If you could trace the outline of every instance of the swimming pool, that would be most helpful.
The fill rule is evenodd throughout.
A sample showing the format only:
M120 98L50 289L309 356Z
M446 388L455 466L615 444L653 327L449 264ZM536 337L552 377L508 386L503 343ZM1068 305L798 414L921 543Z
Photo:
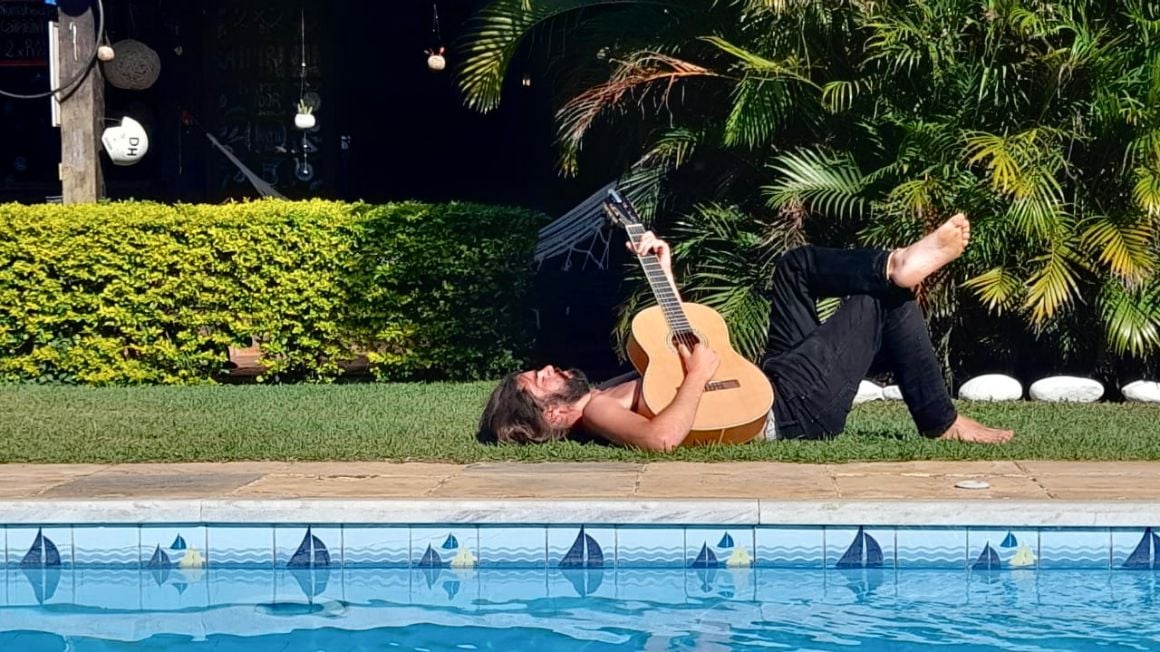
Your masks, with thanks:
M416 524L300 523L202 523L10 524L4 527L4 590L0 598L0 650L259 650L455 649L656 650L813 649L918 650L937 644L953 650L1155 649L1160 646L1160 623L1151 612L1159 597L1155 572L1160 565L1160 537L1150 527L958 526L881 525L867 525L643 524L429 523Z
M0 649L24 652L71 650L327 650L712 650L815 649L916 650L938 645L955 650L1155 649L1160 642L1160 625L1152 612L1159 595L1154 574L1083 571L814 570L757 568L532 570L528 569L348 569L304 571L231 568L191 573L178 570L74 569L54 578L9 568L6 589L8 605L0 610ZM30 587L46 580L56 586L46 594Z

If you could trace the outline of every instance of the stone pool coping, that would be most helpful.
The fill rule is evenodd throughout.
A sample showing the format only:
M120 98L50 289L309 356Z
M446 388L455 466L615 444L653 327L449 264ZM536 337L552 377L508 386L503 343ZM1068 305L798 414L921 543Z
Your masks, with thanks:
M778 463L480 463L471 465L375 462L267 462L99 465L0 465L0 523L322 523L633 524L869 525L978 526L1008 524L1050 527L1112 527L1160 524L1160 462L1111 462L994 461L990 462L927 462L809 465ZM954 484L966 479L986 481L991 487L981 490L959 489Z

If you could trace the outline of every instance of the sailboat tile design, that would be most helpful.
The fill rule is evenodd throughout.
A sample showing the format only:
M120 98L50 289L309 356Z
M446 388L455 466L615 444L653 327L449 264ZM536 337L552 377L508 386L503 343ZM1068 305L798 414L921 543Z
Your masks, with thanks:
M743 527L739 526L726 529L689 527L685 531L685 559L689 568L751 568L754 563L754 531L752 527Z
M274 566L274 528L270 526L214 526L207 527L207 548L205 556L207 567L270 568Z
M142 528L142 547L144 551L149 546L147 530L152 529L169 531L152 533L159 542L153 544L154 556L159 550L168 557L172 555L170 566L157 565L143 568L141 579L142 603L158 611L174 611L207 607L209 603L208 575L203 566L193 566L193 562L205 563L200 551L204 549L204 531L199 543L192 528L185 528L186 532L174 534L172 528ZM182 567L182 562L192 565ZM167 545L159 541L168 541Z
M1111 562L1112 536L1110 529L1101 529L1040 528L1039 532L1040 540L1040 557L1039 564L1040 568L1063 569L1109 569Z
M205 526L142 526L140 533L142 566L147 570L181 569L188 572L185 580L198 575L192 571L201 571L206 566L207 532Z
M480 526L478 531L479 541L479 566L494 568L517 568L542 569L546 567L547 550L546 541L547 533L545 527L526 527Z
M422 567L409 570L409 592L403 601L408 604L435 606L452 606L462 610L474 610L474 606L492 598L482 587L482 582L493 573L528 573L542 576L542 570L521 571L517 570L492 571L486 574L473 567ZM396 598L387 597L391 602Z
M617 527L617 551L616 558L618 567L634 568L657 567L666 567L685 568L688 562L685 557L685 528Z
M411 528L411 567L420 569L443 568L475 568L479 563L480 555L478 527L470 526L448 526L442 527L435 526L420 528Z
M823 529L819 527L757 527L755 531L756 549L756 566L768 568L810 568L819 569L825 567L825 551Z
M342 563L342 532L340 527L286 526L278 525L275 530L276 567L281 568L299 569L308 568L339 568Z
M410 567L411 551L411 535L410 528L406 526L343 526L342 531L343 548L342 553L343 566L351 567L380 568L406 568Z
M965 569L967 561L967 537L966 528L920 528L900 527L896 529L897 562L898 568Z
M547 527L547 563L549 568L574 569L614 568L616 559L616 529L608 527Z
M688 598L696 599L753 600L755 596L755 570L751 567L693 567L685 570L685 593Z
M825 527L826 551L826 568L846 569L857 568L893 568L895 564L895 532L893 528L869 528L859 527Z
M969 569L973 571L986 571L1032 569L1038 568L1040 554L1039 543L1039 530L1032 528L968 528L967 534L968 550L967 560Z
M21 568L39 567L70 567L73 563L73 551L72 528L67 526L41 527L10 526L6 528L7 548L7 566Z
M343 592L343 577L342 568L337 564L332 567L327 566L305 567L287 567L281 566L273 572L275 603L301 603L326 605L326 603L342 600Z
M136 526L73 526L74 563L78 565L103 567L136 568L141 565L141 553L140 528Z
M1121 529L1117 528L1112 530L1112 568L1118 570L1160 570L1160 527L1148 527L1144 528Z
M46 567L24 567L9 565L6 569L6 585L0 588L4 591L8 606L32 606L52 604L70 604L74 601L72 569L58 566Z

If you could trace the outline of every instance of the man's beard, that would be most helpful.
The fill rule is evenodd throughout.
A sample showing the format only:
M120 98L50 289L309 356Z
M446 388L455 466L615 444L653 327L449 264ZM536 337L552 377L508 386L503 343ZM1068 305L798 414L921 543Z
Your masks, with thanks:
M574 403L582 398L591 391L591 386L585 374L580 369L570 369L566 372L569 376L563 389L546 397L545 402L549 405L564 405Z

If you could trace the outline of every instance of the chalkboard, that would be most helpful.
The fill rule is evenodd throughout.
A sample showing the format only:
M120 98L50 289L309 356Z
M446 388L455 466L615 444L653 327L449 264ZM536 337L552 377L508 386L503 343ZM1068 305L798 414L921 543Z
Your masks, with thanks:
M49 48L47 23L54 12L54 8L45 4L43 0L0 0L0 67L27 67L48 65Z
M294 128L293 120L299 98L302 54L300 0L231 0L219 2L207 27L207 68L213 71L209 86L207 119L215 136L257 174L289 197L310 196L325 184L321 137L328 117L320 77L320 64L323 53L318 17L306 16L307 98L319 104L318 127L305 133ZM214 157L210 166L210 195L219 198L254 194L243 174L224 157ZM303 159L304 147L314 174L307 180L294 174ZM322 11L320 3L307 3L307 11Z

